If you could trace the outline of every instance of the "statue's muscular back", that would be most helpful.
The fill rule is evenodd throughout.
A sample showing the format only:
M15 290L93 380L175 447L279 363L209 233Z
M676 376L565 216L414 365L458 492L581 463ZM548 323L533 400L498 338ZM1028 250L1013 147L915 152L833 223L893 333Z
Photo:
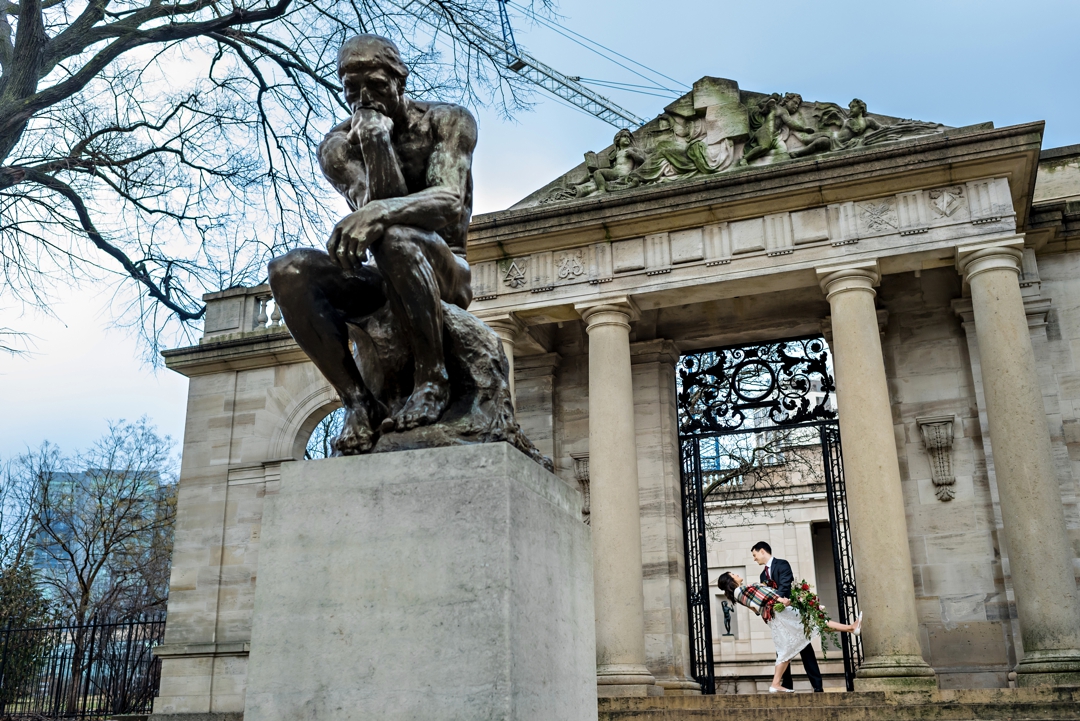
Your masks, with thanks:
M430 162L435 151L455 152L446 145L453 145L456 135L464 130L475 138L475 121L467 109L455 104L409 100L406 105L407 121L403 126L395 126L392 142L409 195L446 183L447 179L433 174ZM348 138L354 122L351 117L333 128L319 146L318 157L323 173L354 210L368 203L367 172L360 147ZM465 158L466 170L462 191L461 214L457 220L436 231L456 254L464 256L467 230L471 217L472 193L471 157Z

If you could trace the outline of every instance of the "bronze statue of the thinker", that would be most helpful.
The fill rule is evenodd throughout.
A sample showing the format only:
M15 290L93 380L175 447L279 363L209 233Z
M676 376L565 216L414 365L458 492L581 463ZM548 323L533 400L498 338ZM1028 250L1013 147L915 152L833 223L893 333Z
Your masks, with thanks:
M464 254L472 203L472 155L477 139L476 122L467 109L450 103L420 102L404 96L408 70L393 42L373 34L348 39L339 50L338 72L353 117L333 128L321 143L318 156L324 174L354 209L332 231L326 251L299 248L269 263L270 287L293 337L337 391L346 410L344 430L332 443L337 455L506 439L542 462L546 461L521 433L514 419L507 375L509 367L496 334L466 311L472 299L470 270Z

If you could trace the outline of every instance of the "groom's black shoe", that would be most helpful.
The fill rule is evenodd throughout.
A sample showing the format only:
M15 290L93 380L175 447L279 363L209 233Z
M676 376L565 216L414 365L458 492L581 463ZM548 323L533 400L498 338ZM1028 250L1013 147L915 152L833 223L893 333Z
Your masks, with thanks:
M807 645L800 653L803 666L809 680L813 688L814 692L823 692L823 685L822 678L814 650L812 645ZM791 673L791 665L785 671L782 678L782 686L786 688L793 689L793 681Z

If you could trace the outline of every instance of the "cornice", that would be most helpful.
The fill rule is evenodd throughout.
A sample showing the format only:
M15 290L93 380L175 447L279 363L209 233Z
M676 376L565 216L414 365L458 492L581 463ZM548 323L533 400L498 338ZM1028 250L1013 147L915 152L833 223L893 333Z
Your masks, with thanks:
M223 340L204 340L200 345L162 351L162 355L168 368L185 376L190 377L226 371L246 370L294 363L309 362L308 358L287 331L270 333L256 331L243 334L235 334Z

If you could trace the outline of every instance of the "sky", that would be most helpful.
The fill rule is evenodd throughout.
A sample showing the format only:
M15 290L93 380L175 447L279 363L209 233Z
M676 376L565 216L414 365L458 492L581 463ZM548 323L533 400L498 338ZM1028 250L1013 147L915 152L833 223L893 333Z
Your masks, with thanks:
M941 0L837 5L776 0L767 5L701 0L662 3L633 0L561 0L558 23L688 86L703 75L735 79L743 89L764 92L798 92L808 101L830 101L845 106L852 97L862 98L874 113L961 126L990 121L998 127L1045 120L1044 149L1080 143L1080 2L1039 0L1015 2ZM162 432L182 441L188 379L165 369L147 366L135 335L116 326L109 292L86 288L61 294L50 306L56 318L6 309L0 323L33 333L31 352L15 357L0 354L0 462L48 439L69 452L84 448L105 432L109 420L148 416ZM491 109L477 108L480 138L474 161L475 213L502 210L582 161L582 153L609 145L615 129L538 91L532 109L507 120ZM527 53L568 75L630 83L645 81L512 11L516 40ZM619 91L597 90L641 117L653 118L670 100Z

